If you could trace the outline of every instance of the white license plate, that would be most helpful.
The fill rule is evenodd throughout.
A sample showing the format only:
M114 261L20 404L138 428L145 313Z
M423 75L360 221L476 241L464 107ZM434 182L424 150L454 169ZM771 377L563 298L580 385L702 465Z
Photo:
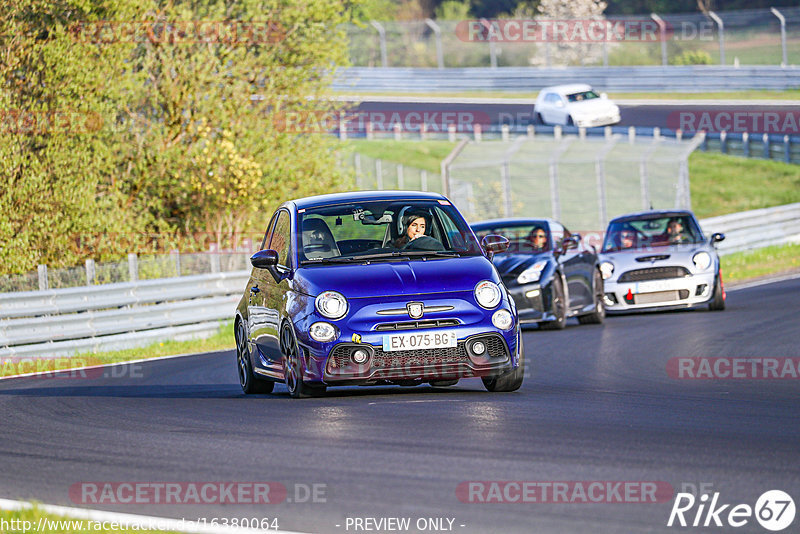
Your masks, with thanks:
M453 331L438 331L436 332L412 333L401 333L383 336L383 351L387 352L407 350L419 350L441 348L449 348L457 346L457 334Z
M665 291L678 289L674 281L668 281L649 281L636 283L634 291L636 293L644 293Z

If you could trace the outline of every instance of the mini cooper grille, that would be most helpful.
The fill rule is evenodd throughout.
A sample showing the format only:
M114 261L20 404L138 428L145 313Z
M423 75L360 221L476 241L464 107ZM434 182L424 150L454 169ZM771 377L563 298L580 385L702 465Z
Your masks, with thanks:
M402 330L420 329L455 326L459 326L459 321L455 319L441 319L439 320L409 321L405 322L387 323L378 324L375 329L379 331Z
M628 271L619 276L618 282L633 282L653 280L663 279L678 278L689 276L689 272L686 268L679 266L670 266L668 267L657 267Z

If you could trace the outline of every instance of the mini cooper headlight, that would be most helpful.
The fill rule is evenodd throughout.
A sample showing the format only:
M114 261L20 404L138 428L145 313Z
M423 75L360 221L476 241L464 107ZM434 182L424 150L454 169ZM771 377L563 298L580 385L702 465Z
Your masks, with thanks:
M710 256L706 251L702 251L695 254L692 259L696 268L701 271L706 270L710 266L712 261Z
M513 326L513 321L511 313L508 310L502 309L494 313L492 317L492 322L494 326L502 330L508 330Z
M501 302L501 291L498 285L488 280L484 280L477 284L474 291L475 297L478 303L483 307L489 309L496 307Z
M604 280L610 278L613 274L614 270L614 266L612 262L606 261L601 262L599 267Z
M309 330L310 336L315 340L321 342L329 342L336 338L336 328L332 325L326 322L317 322L312 324Z
M325 291L318 296L315 302L316 308L320 314L327 318L335 320L343 317L347 312L348 306L347 301L344 296L337 292L333 291Z
M535 282L539 280L542 272L547 265L547 261L543 260L537 262L530 267L526 269L518 276L517 281L520 284L526 284L531 282Z

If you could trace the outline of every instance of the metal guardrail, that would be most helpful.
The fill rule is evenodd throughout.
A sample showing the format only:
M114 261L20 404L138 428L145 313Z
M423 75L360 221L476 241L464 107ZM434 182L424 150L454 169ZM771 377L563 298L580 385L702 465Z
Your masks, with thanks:
M231 272L63 289L0 294L0 357L33 356L40 358L58 357L84 351L113 350L141 345L157 340L186 338L214 334L219 327L219 321L233 317L233 308L240 297L249 276L249 271Z
M717 245L718 251L722 255L740 251L793 242L800 243L800 202L771 208L760 209L703 219L699 221L704 232L709 235L715 232L721 232L726 234L726 239Z
M762 66L731 67L720 66L636 66L632 67L570 67L562 68L518 67L478 68L383 68L353 67L341 70L331 87L337 91L427 93L468 91L535 92L548 86L570 83L588 83L598 90L612 92L683 92L688 93L761 89L776 90L800 88L800 67Z

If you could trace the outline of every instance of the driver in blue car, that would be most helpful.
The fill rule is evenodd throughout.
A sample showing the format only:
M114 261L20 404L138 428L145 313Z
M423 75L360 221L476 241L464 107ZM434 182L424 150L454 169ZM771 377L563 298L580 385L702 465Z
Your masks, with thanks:
M438 240L430 236L426 235L426 231L429 227L427 213L420 211L409 211L408 213L404 213L400 216L399 237L393 243L394 247L400 249L433 250L444 250L444 248Z

